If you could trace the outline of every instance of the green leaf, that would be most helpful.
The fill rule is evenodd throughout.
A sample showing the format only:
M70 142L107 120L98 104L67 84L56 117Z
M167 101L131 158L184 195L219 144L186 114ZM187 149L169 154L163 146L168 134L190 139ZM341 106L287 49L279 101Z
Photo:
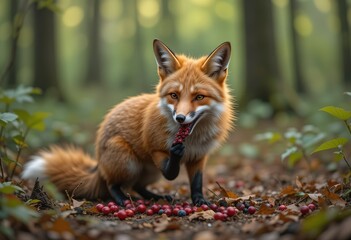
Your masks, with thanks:
M342 108L337 107L333 106L327 106L322 108L321 107L320 111L323 111L330 114L331 115L339 119L344 121L350 118L351 118L351 111L348 111Z
M17 135L12 138L12 139L16 144L17 145L22 148L27 147L28 147L27 143L25 141L24 137L21 135Z
M40 131L46 130L45 129L45 124L44 119L46 119L50 114L51 113L43 112L36 112L31 116L30 120L27 125L29 128L34 129Z
M255 136L255 140L258 141L266 140L271 144L275 143L281 140L282 139L282 135L280 133L276 132L265 132L267 133L258 134Z
M0 183L0 192L4 194L11 194L15 192L15 191L24 192L24 190L20 187L16 185L14 185L10 182L3 182L5 183Z
M0 125L4 127L10 122L11 122L17 119L18 116L16 114L9 112L3 112L5 113L0 113Z
M345 145L348 141L348 139L346 138L336 138L323 143L316 148L312 153L316 153L317 152L331 149L338 148L341 146Z

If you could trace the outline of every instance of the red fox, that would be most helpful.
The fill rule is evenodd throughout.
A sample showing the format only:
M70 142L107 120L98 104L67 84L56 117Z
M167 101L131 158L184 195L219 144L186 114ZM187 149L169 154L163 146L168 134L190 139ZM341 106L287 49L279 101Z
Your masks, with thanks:
M153 48L158 68L159 81L154 94L145 94L130 98L117 105L106 115L97 132L96 147L96 161L79 149L72 147L65 148L54 146L42 151L24 166L22 177L26 179L48 179L62 191L74 192L76 197L91 199L105 199L112 198L121 206L127 198L124 192L126 187L131 188L143 198L157 200L161 198L171 200L171 196L160 196L146 189L149 184L153 183L162 175L169 180L173 180L178 176L181 164L185 164L189 179L192 200L194 205L209 204L205 199L202 190L202 175L209 153L217 147L224 141L233 127L234 111L226 81L228 65L230 60L231 46L229 42L224 42L206 57L194 59L181 55L176 55L160 40L154 39Z

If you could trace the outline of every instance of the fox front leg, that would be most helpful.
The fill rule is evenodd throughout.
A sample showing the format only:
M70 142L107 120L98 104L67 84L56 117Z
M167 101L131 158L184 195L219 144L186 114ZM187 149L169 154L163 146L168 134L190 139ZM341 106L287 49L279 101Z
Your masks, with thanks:
M188 163L186 165L187 170L190 184L191 192L191 197L193 204L199 206L203 204L209 205L211 203L204 198L202 189L203 185L203 169L207 159L207 157L205 157L199 161L196 161Z
M161 168L161 170L164 176L167 180L173 180L179 175L180 167L180 161L184 154L184 150L185 146L181 143L173 146L170 150L170 155L165 161L164 159L163 165Z

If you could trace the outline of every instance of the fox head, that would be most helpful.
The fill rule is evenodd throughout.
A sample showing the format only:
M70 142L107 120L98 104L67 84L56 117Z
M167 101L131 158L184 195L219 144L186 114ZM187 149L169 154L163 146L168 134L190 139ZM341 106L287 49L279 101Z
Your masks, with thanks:
M160 80L157 89L160 99L159 106L163 114L172 115L174 122L178 124L191 124L191 132L194 127L199 121L207 116L212 117L219 117L229 103L229 95L227 92L226 82L228 65L230 60L231 46L229 42L225 42L220 45L207 56L196 59L189 58L183 55L175 55L165 44L158 40L154 40L153 47L158 67L158 73Z

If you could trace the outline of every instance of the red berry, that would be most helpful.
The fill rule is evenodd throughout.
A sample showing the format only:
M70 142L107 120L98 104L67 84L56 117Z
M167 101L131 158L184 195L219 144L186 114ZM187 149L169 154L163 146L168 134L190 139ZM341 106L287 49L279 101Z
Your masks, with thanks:
M159 212L160 208L160 205L156 204L154 204L151 206L151 210L152 208L153 212L157 213L155 212Z
M287 207L286 206L282 204L282 206L281 204L278 208L279 211L283 211L287 209Z
M214 217L215 220L219 220L224 221L225 220L224 215L220 212L216 212L213 217Z
M162 209L165 209L163 210L167 209L171 209L171 206L167 204L163 204L165 205L162 205Z
M128 217L133 217L134 215L134 211L130 209L129 209L125 210L125 211Z
M121 220L125 220L127 218L127 214L125 210L122 210L118 211L118 212L113 215L115 215Z
M228 207L227 210L227 215L230 217L234 216L235 214L236 216L237 210L233 207Z
M118 211L119 209L120 208L116 205L112 205L110 208L111 212L113 213Z
M176 207L175 207L172 212L174 214L172 215L178 216L178 213L180 209Z
M143 204L141 204L137 206L137 212L142 213L144 213L146 210L146 206Z
M193 213L193 211L191 207L185 207L184 209L187 215L189 215Z
M104 206L104 205L100 203L95 206L98 211L101 212L101 211Z
M184 203L183 201L182 207L184 208L190 206L190 203L185 201Z
M222 213L227 209L223 206L219 207L217 210L218 212L222 212Z
M310 212L310 208L307 206L301 206L300 208L300 212L304 215L309 213Z
M193 212L197 212L198 211L198 207L194 206L193 205L192 210Z
M311 204L308 204L308 208L312 211L313 211L317 208L316 207L313 203L309 203Z
M137 200L137 204L141 205L139 204L144 204L144 200L142 199L139 199Z
M204 204L202 204L201 207L203 211L209 210L209 209L208 205Z
M115 203L111 201L112 202L110 202L106 205L109 207L116 205Z
M253 206L249 206L248 209L248 213L250 214L254 214L256 212L256 208Z
M127 209L129 209L133 208L133 205L130 203L126 204L125 207Z
M241 211L243 211L245 209L245 205L244 204L239 202L239 203L236 204L236 208Z
M131 204L131 202L128 198L127 200L124 200L124 204L126 207L127 204Z
M218 207L217 205L213 203L213 204L210 205L210 207L213 211L217 211Z
M106 206L102 208L101 211L102 213L106 215L110 213L111 211L109 207L107 206Z
M147 215L150 216L154 214L154 211L151 209L147 209L146 212Z
M164 208L164 212L169 218L172 214L172 210L170 208L166 208L165 210Z

